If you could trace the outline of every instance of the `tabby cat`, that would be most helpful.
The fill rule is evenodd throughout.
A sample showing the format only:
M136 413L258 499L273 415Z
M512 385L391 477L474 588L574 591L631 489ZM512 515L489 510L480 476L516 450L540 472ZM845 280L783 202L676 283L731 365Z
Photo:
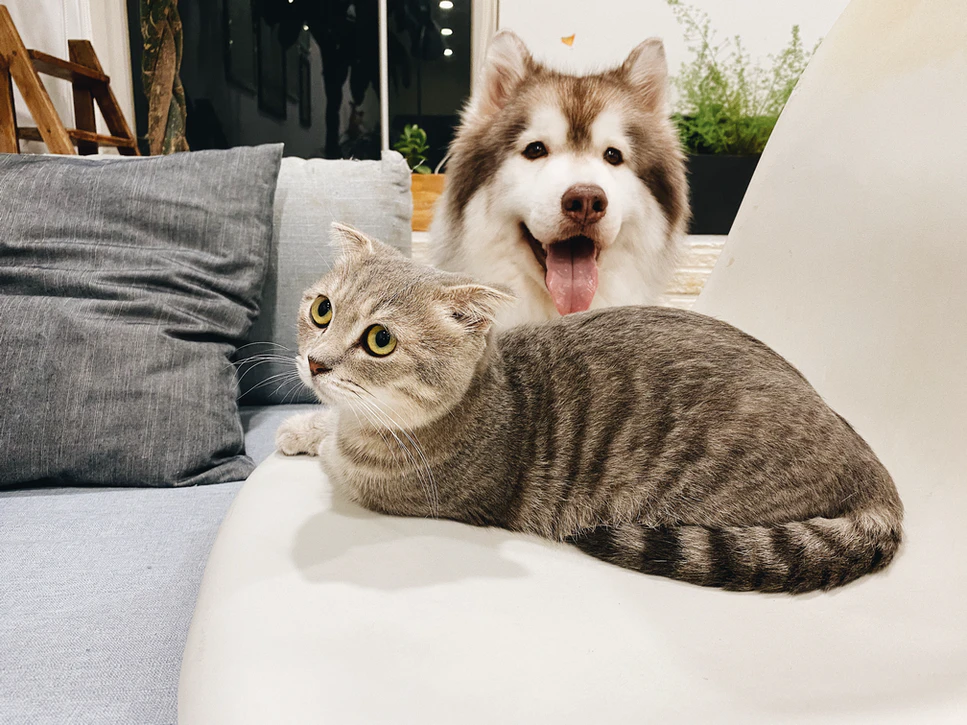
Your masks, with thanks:
M797 593L840 586L890 563L901 540L902 505L890 476L864 440L826 404L796 369L765 345L725 323L695 313L656 307L623 307L570 315L552 322L520 326L499 334L490 330L499 306L512 300L504 290L413 263L394 250L349 228L336 225L332 234L342 253L332 270L306 292L299 312L299 374L328 408L287 421L277 434L282 453L319 455L331 479L361 505L386 514L445 518L482 526L496 526L571 543L597 558L642 572L730 590Z

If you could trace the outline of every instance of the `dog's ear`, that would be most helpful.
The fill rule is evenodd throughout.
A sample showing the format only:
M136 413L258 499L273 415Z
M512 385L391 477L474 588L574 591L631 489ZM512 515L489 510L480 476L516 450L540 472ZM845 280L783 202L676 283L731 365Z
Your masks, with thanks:
M523 42L516 34L509 30L502 30L495 35L488 50L484 65L473 92L470 104L470 113L477 118L486 118L504 108L521 82L535 66L533 59Z
M443 289L444 301L450 310L453 317L470 331L484 333L490 329L494 322L498 311L505 304L512 302L516 299L510 290L495 285L491 286L475 283L467 283L447 287Z
M659 38L649 38L634 48L621 66L620 71L627 81L637 88L646 102L648 110L663 111L666 100L668 70L663 41Z

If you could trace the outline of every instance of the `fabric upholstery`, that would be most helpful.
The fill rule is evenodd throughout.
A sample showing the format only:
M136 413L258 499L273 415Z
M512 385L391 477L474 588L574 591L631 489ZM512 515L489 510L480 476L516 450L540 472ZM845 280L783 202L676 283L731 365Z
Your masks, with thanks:
M90 160L76 157L0 156L0 379L0 486L37 482L126 486L179 486L245 479L254 466L244 454L230 357L257 315L271 239L273 202L282 146L265 146L142 159Z
M140 489L46 488L0 492L0 613L0 725L63 725L70 723L117 725L174 725L178 669L196 594L214 536L241 483L174 489Z
M411 216L410 171L398 152L385 152L381 161L311 160L288 158L283 160L275 202L275 231L261 314L247 338L250 344L240 350L239 380L242 404L260 404L316 401L295 375L291 359L296 353L296 315L304 290L328 270L332 261L328 240L330 223L337 221L352 225L409 255L411 244Z
M70 488L42 488L0 491L0 715L0 725L175 725L178 672L197 591L215 533L241 484L236 481L225 485L153 490ZM308 409L302 405L242 409L247 449L258 463L272 452L276 426L287 417Z

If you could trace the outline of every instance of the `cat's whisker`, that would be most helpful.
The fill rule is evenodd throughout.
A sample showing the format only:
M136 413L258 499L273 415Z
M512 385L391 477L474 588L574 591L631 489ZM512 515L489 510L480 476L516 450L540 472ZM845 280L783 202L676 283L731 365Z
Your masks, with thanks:
M304 382L302 380L300 376L298 379L291 382L296 383L289 391L288 390L282 400L282 404L286 404L288 401L291 395L294 399L296 395L298 395L299 391L305 388Z
M252 366L252 367L245 371L240 374L238 368L234 368L233 372L234 382L236 390L236 395L241 395L241 387L243 382L246 377L256 366Z
M252 367L269 362L279 363L285 365L295 365L297 360L293 357L269 353L265 354L256 355L237 361L227 363L240 369L246 366Z
M272 346L284 350L293 354L291 349L284 345L278 343L267 341L257 341L255 342L251 342L237 347L235 351L240 351L249 347L257 345L261 345Z
M240 361L224 360L223 363L224 367L231 368L237 371L245 364L245 360Z
M274 390L272 394L272 398L273 397L278 394L281 389L285 386L291 384L293 381L292 377L287 379L283 379L279 384ZM285 398L283 398L283 405L285 402Z
M257 366L252 366L236 375L236 383L240 385ZM287 373L292 371L282 371ZM239 373L237 369L235 373Z
M290 371L285 372L270 376L264 380L249 389L249 393L253 392L272 383L280 378L285 378L287 382L298 377L297 373Z
M281 376L292 377L298 377L298 371L294 369L284 370L267 377L257 385L261 385L265 380L269 380L277 378Z
M260 359L252 358L236 363L228 363L235 367L236 372L242 371L236 378L236 383L240 385L248 374L260 366L271 363L290 365L295 369L295 359L286 359L283 355L277 358L272 358ZM241 367L248 365L243 371ZM249 363L250 360L254 360L254 362Z
M294 364L295 362L295 356L284 355L276 353L260 353L235 361L233 364L240 366L253 361L274 360L288 362Z

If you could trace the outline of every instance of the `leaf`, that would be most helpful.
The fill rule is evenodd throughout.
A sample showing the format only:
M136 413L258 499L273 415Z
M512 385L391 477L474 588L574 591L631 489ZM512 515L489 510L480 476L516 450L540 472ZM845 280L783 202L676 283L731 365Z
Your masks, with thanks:
M765 68L754 62L738 36L719 42L706 12L683 4L680 0L666 0L684 32L687 46L693 56L691 61L683 64L674 81L678 94L678 108L672 119L677 124L682 145L690 153L746 154L761 153L783 108L815 49L807 53L802 43L798 26L793 26L789 43L779 54L769 56L770 67Z
M417 173L430 173L429 169L425 171L417 171L426 159L426 154L429 149L426 132L416 124L406 124L398 140L394 143L393 148L402 154L411 170Z

